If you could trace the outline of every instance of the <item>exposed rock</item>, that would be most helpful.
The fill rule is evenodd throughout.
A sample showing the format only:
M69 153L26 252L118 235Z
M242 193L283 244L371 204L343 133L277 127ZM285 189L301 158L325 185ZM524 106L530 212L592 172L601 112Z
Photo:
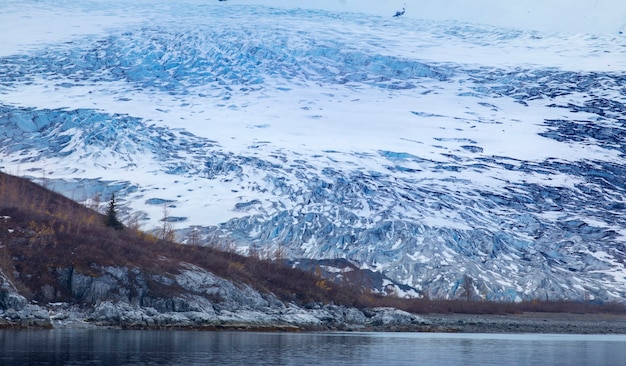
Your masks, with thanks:
M102 267L104 268L93 267L94 274L86 275L72 268L59 270L59 282L67 284L73 300L82 303L88 303L92 304L102 300L106 300L127 301L136 303L140 303L142 298L147 292L147 283L144 278L142 272L137 269L130 269L123 267Z
M317 304L301 307L293 303L286 304L271 294L263 294L244 284L236 284L194 265L182 264L182 270L175 275L170 276L166 274L154 277L156 285L148 286L141 271L122 267L94 268L90 276L71 269L58 270L59 284L68 286L73 303L50 303L45 307L29 304L3 277L3 315L5 322L19 326L48 326L63 327L112 326L124 328L263 329L297 330L312 329L350 329L355 330L381 326L404 326L428 323L424 319L399 310L387 308L371 309L366 311L332 304ZM174 295L157 295L161 289L157 285L178 289ZM50 295L60 290L48 284L44 290Z
M368 311L369 318L367 323L375 326L384 325L386 326L391 325L396 325L405 326L419 324L425 325L430 323L426 319L404 311L392 308L378 308Z
M8 279L0 269L0 310L19 310L23 309L27 305L27 300L21 295L20 295L15 287Z
M26 327L51 327L50 318L46 310L36 305L29 304L24 296L20 295L15 287L6 277L2 271L0 271L0 328L9 327L17 327L21 328Z
M231 309L263 309L270 306L268 300L260 293L249 286L244 284L236 285L231 282L221 278L199 267L187 263L182 266L186 269L179 274L175 278L176 283L184 289L190 292L201 295L218 303L220 307Z

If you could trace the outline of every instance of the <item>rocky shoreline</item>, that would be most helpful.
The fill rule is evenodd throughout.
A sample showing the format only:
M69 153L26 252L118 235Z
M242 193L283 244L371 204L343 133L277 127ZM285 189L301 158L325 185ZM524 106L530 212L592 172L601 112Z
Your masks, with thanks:
M524 333L615 334L626 334L626 314L596 314L528 313L499 315L483 314L479 315L450 313L419 315L388 307L364 309L318 302L302 304L282 301L271 293L262 293L245 284L238 284L217 276L207 270L184 262L180 270L168 277L152 276L153 281L161 281L166 290L177 284L177 291L167 294L159 287L160 294L149 291L146 277L140 270L123 267L103 267L98 276L63 270L59 282L67 284L65 290L72 295L72 301L38 303L21 295L13 284L0 271L0 328L35 329L117 328L122 329L170 329L220 331L227 330L300 332L309 331L400 332Z
M270 309L266 312L252 311L222 312L211 314L196 312L158 312L153 309L105 301L91 308L84 308L66 304L53 304L46 306L28 305L19 311L8 309L0 312L0 329L42 329L95 328L226 331L300 332L313 331L392 332L495 333L601 334L626 334L626 314L577 314L555 313L530 313L499 315L485 314L438 314L418 315L391 308L358 309L334 305L316 305L309 308L303 308L292 304L281 309Z
M381 308L360 310L355 308L329 304L312 304L306 307L301 307L295 304L273 304L263 309L256 308L240 309L224 309L209 311L159 311L155 308L139 306L121 302L103 301L89 307L60 303L55 303L44 306L29 304L18 310L14 309L0 310L0 328L94 328L149 329L228 330L264 331L322 331L329 330L358 331L375 329L379 327L406 327L419 328L430 324L425 318L393 308Z

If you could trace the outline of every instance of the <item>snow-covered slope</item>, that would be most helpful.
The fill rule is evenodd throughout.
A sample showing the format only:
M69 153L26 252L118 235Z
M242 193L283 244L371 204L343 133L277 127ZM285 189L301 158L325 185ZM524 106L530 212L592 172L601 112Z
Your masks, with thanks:
M470 277L476 297L511 300L556 298L626 300L624 255L626 174L625 112L626 38L618 34L542 33L458 22L372 16L359 13L243 4L238 2L160 1L118 1L110 2L8 2L0 15L4 28L26 29L34 23L40 31L25 37L2 36L0 67L0 170L30 177L83 202L101 194L104 201L113 191L129 213L142 213L144 229L159 228L167 205L167 217L184 241L194 226L204 238L272 252L280 249L293 258L345 258L363 268L375 270L433 297L460 297Z

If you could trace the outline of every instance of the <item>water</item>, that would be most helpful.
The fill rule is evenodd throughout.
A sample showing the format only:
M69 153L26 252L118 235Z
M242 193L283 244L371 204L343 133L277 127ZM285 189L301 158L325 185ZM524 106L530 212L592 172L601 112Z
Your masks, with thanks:
M0 365L300 365L423 365L434 364L440 366L453 365L618 365L626 360L626 335L464 334L410 333L265 333L231 332L86 330L16 331L0 331Z

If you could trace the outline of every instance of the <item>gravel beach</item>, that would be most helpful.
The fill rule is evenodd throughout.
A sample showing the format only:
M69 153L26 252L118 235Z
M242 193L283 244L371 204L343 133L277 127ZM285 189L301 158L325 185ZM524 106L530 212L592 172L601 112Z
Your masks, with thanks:
M422 316L431 322L432 331L444 331L470 333L551 333L574 334L626 334L626 314L576 314L554 313L521 313L523 314L501 315L449 314L433 314Z

